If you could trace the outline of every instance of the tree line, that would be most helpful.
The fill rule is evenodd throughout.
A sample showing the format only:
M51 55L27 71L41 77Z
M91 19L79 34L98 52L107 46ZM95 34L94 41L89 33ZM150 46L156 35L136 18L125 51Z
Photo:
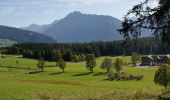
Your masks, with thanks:
M24 56L22 57L29 58L38 59L41 57L42 57L46 60L50 61L54 61L56 58L54 57L58 57L58 58L62 57L64 61L77 62L85 61L86 59L87 54L93 54L96 56L94 57L105 56L113 56L126 55L124 56L130 55L134 51L140 53L141 55L154 54L166 54L170 53L170 46L169 46L158 41L151 37L149 38L144 38L140 39L136 42L132 41L134 40L126 41L122 40L118 41L108 42L101 42L81 43L56 43L52 44L44 43L26 43L16 44L10 47L2 48L1 47L1 52L7 54L20 54Z

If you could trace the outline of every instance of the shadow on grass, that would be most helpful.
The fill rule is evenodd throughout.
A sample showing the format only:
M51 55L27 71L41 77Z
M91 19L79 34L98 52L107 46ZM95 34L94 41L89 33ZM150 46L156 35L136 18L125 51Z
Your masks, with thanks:
M106 75L108 73L103 72L99 72L92 75L95 76Z
M72 75L73 76L80 76L89 75L93 73L91 72L87 72L89 73L84 73Z
M64 73L62 72L58 72L56 73L51 73L47 75L58 75Z
M108 80L110 79L107 78L103 79L103 81L110 81Z
M28 74L37 74L43 72L41 71L33 71L31 72L26 73Z
M50 65L48 66L44 66L47 67L58 67L55 65Z
M29 68L24 68L18 67L6 66L0 66L0 67L12 69L20 69L31 70L35 70L37 69Z

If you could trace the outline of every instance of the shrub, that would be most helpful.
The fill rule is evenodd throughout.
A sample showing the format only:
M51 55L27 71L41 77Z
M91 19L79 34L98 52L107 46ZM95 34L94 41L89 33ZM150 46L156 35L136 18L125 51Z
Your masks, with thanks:
M111 70L107 73L108 79L109 80L111 81L115 79L114 74L113 76L113 71Z
M143 79L143 75L139 75L137 76L129 74L126 74L122 72L123 73L117 73L113 74L113 71L111 71L106 75L108 76L108 80L112 81L113 80L118 80L116 81L122 80L120 81L132 80L136 80L137 81Z
M161 64L155 74L154 78L154 82L157 84L165 87L166 90L167 88L170 84L169 85L170 81L170 65L166 64L162 64L162 66Z
M136 81L143 79L143 75L133 76L135 75L129 75L129 80L138 80Z

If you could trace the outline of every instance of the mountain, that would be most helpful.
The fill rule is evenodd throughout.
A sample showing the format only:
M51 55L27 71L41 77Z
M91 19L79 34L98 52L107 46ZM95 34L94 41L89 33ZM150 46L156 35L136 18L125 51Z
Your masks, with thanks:
M55 23L50 24L49 26L42 31L37 31L43 33L48 33L45 35L47 35L54 38L56 41L61 42L83 42L100 41L107 41L118 40L122 39L121 35L116 31L121 25L121 21L113 17L109 16L101 15L87 14L83 14L80 12L72 12L64 18ZM35 31L30 28L26 28L30 30Z
M42 25L32 24L26 27L21 27L21 29L32 31L40 33L42 33L49 27L57 23L58 21L59 20L55 20L52 24L48 24Z
M48 24L44 25L40 25L32 24L31 25L27 27L23 27L20 29L28 30L36 32L41 33L48 27Z
M15 41L20 43L23 42L39 43L43 43L41 42L47 43L51 43L56 41L50 37L47 36L36 32L29 31L16 28L11 27L3 26L0 25L0 39L7 39Z

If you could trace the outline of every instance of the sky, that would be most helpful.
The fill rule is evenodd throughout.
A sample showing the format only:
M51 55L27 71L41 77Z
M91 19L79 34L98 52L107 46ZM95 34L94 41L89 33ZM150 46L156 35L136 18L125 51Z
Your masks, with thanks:
M35 24L39 24L39 25L52 23L53 21L58 20L63 18L70 13L74 11L79 11L86 14L108 15L112 16L121 20L122 20L123 17L128 11L130 9L134 6L133 5L137 4L145 0L0 0L0 25L10 26L15 27L22 27L27 26L34 23ZM157 3L153 3L150 5L154 5Z

